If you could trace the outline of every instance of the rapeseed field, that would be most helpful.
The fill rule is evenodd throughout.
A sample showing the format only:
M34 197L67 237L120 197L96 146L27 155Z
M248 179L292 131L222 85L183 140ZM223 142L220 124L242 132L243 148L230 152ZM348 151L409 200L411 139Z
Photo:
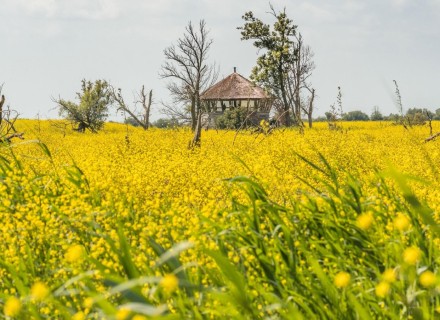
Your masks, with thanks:
M12 319L264 319L440 319L439 245L440 193L439 183L440 141L423 142L430 130L423 126L407 129L389 122L341 123L341 130L329 130L326 124L318 124L301 134L294 129L279 129L268 135L244 132L210 130L202 132L202 147L191 151L187 147L192 135L187 129L151 129L147 131L129 126L109 123L97 134L77 133L55 121L19 120L15 126L25 134L26 140L0 146L0 304L2 318ZM433 123L435 133L440 130L440 123Z

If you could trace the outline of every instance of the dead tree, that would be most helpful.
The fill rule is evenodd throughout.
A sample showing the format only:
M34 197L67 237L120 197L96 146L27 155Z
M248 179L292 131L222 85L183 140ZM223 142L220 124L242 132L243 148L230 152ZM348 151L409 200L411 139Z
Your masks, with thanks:
M145 130L149 129L150 121L151 106L153 102L153 92L151 89L148 94L148 96L145 90L145 86L143 84L142 88L137 95L134 108L129 107L125 102L122 95L120 88L116 90L112 87L112 92L114 101L118 104L117 111L121 111L129 114L133 121L140 126ZM142 108L142 112L138 113L136 110L136 105L140 104Z
M17 132L15 128L15 123L19 115L17 111L13 110L8 106L5 106L6 97L2 94L0 100L0 142L10 143L13 138L25 139L23 138L24 133ZM1 95L3 85L0 85L0 93Z
M213 40L208 37L209 31L207 30L205 21L202 19L196 29L190 21L185 29L183 37L178 40L176 45L172 45L164 50L166 61L161 70L160 77L172 80L167 87L175 103L182 103L189 106L189 111L191 118L191 128L195 132L193 141L190 145L200 145L200 134L202 115L203 112L200 97L204 90L214 83L218 75L215 65L211 65L207 64L209 50L212 44Z
M309 128L312 128L312 119L314 108L315 89L313 88L311 89L308 87L305 88L310 92L310 95L306 104L302 104L301 106L303 113L307 115Z
M434 116L434 114L428 110L426 108L424 111L426 115L428 122L428 123L430 130L430 136L434 135L433 134L433 130L432 123Z
M304 44L304 43L301 33L295 36L296 42L293 46L295 60L291 63L290 63L287 77L288 89L288 98L296 124L302 127L303 123L301 117L302 113L305 113L308 117L309 127L311 127L311 122L313 110L314 94L314 89L311 89L310 77L311 77L314 69L316 68L313 60L314 54L310 47ZM307 90L310 95L305 97L304 98L303 90ZM306 108L303 100L308 101Z

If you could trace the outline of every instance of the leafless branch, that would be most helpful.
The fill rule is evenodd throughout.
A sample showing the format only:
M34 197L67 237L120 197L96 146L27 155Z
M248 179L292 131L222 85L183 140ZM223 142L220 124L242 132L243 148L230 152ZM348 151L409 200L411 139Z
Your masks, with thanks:
M163 102L164 109L164 113L176 117L180 120L186 120L187 111L178 111L179 108L189 106L188 112L190 115L192 131L196 130L197 122L202 111L200 96L210 85L216 81L218 74L218 68L213 64L211 65L207 64L208 57L208 53L213 42L209 37L209 31L207 30L205 21L201 20L196 28L190 21L185 29L184 35L174 44L164 50L165 61L159 74L161 78L170 80L167 86L171 96L172 102L177 106L171 106Z
M0 142L5 142L10 143L13 138L17 138L24 139L23 137L24 133L20 133L16 131L15 124L16 120L18 119L19 115L17 111L13 110L8 106L5 107L5 103L6 99L4 95L2 94L3 84L0 87L0 96L1 94L0 103Z
M118 104L117 111L121 111L127 113L134 122L140 126L146 131L149 127L149 123L151 108L153 101L153 93L151 89L147 95L144 84L141 89L137 94L134 108L127 105L122 95L122 91L119 87L117 90L115 88L111 87L112 94L114 101ZM136 112L136 105L140 104L143 110L140 114Z

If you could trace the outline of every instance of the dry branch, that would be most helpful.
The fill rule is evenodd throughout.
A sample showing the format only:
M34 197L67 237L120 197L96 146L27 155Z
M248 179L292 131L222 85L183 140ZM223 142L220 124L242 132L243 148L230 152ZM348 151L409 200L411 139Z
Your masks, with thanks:
M3 139L9 143L11 142L13 138L18 138L22 140L24 139L23 135L25 134L23 133L16 133L18 132L11 134L3 138Z
M430 136L431 137L426 138L425 141L426 142L428 142L434 140L439 136L440 136L440 132L439 132L435 134Z
M18 118L18 114L15 110L11 110L9 106L4 108L5 99L6 100L4 95L1 95L0 104L0 142L5 142L10 143L13 138L25 139L23 137L24 133L18 133L14 125ZM3 86L1 84L0 89L0 95Z

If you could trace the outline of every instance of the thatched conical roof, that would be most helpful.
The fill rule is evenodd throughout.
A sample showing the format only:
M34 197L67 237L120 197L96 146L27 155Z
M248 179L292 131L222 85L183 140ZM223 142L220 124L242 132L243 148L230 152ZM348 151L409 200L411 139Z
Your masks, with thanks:
M201 100L224 100L247 99L269 99L272 97L266 93L262 88L257 86L246 78L235 72L230 75L224 79L207 89L201 96Z

